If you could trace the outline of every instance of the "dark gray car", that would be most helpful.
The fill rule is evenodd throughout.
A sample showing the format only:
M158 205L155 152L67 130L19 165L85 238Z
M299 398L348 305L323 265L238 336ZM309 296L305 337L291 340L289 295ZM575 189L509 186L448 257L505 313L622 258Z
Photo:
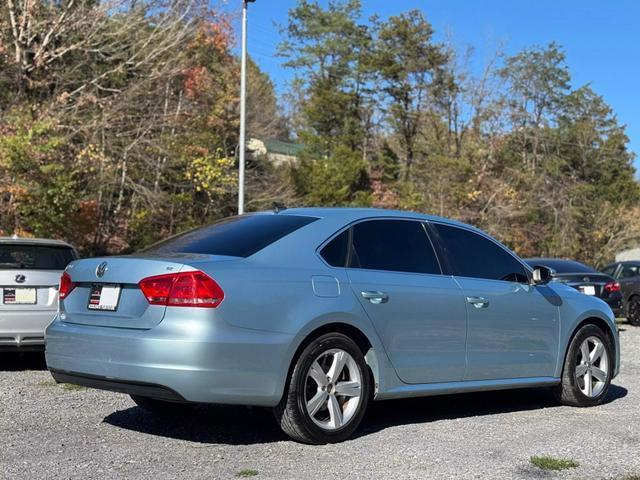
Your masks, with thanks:
M44 330L54 318L58 305L58 286L62 272L68 263L78 258L74 249L65 242L55 240L9 237L0 237L0 350L44 350Z
M603 268L603 273L611 276L620 284L623 297L623 309L628 321L635 326L640 326L640 261L624 261L610 264Z

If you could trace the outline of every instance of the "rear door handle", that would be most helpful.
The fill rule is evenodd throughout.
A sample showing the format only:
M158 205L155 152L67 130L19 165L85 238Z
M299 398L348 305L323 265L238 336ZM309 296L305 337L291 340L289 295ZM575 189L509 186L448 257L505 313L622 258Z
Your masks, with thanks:
M486 298L473 296L474 297L466 297L467 302L473 305L474 307L479 309L488 307L490 302Z
M361 295L364 299L368 300L373 304L380 304L388 302L389 298L388 294L384 292L378 291L361 291Z

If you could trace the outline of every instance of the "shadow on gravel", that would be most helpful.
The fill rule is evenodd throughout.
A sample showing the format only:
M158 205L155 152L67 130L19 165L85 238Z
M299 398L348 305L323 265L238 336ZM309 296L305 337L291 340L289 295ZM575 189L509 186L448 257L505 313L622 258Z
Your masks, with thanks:
M361 426L355 436L364 436L397 425L426 423L434 421L526 411L562 407L555 400L549 391L545 389L525 389L475 393L375 402L371 404ZM604 403L609 403L626 396L628 392L625 388L612 384Z
M161 417L146 412L139 407L135 407L115 412L104 418L104 422L117 427L153 435L208 444L248 445L281 441L288 439L277 425L270 409L235 406L199 405L197 409L189 414L173 417Z
M208 444L244 445L282 441L288 439L277 426L270 409L232 406L203 406L188 415L177 417L158 417L145 412L137 406L105 416L104 422L120 428L159 436ZM560 407L549 392L543 389L530 389L453 395L377 402L372 402L360 428L356 431L354 438L368 435L393 426L434 422L439 420L461 418ZM612 402L627 395L627 389L613 384L604 403Z
M16 353L12 352L2 352L0 355L0 371L16 371L39 370L47 370L44 354L43 352L20 352Z

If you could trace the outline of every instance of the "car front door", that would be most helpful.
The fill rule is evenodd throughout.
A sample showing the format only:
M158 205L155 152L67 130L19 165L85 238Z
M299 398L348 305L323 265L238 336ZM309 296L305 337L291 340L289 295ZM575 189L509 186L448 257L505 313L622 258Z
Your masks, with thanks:
M424 223L418 220L398 219L375 219L355 224L350 231L350 247L347 264L347 269L353 291L373 324L386 349L388 356L402 381L413 384L462 380L465 373L466 309L461 289L453 277L443 275Z
M433 223L432 227L437 234L439 244L457 281L464 292L468 316L467 361L465 380L488 380L539 377L550 377L554 375L558 359L559 325L559 298L549 286L535 286L530 284L528 271L514 255L495 241L475 231L457 226Z

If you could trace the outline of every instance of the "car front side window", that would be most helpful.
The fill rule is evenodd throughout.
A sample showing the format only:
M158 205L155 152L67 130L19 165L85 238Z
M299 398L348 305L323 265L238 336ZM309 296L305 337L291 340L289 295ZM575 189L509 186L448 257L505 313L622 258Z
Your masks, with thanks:
M479 234L462 228L441 224L433 224L439 235L443 250L445 251L454 271L457 276L522 283L526 283L530 280L527 271L521 263L512 255L498 244Z

